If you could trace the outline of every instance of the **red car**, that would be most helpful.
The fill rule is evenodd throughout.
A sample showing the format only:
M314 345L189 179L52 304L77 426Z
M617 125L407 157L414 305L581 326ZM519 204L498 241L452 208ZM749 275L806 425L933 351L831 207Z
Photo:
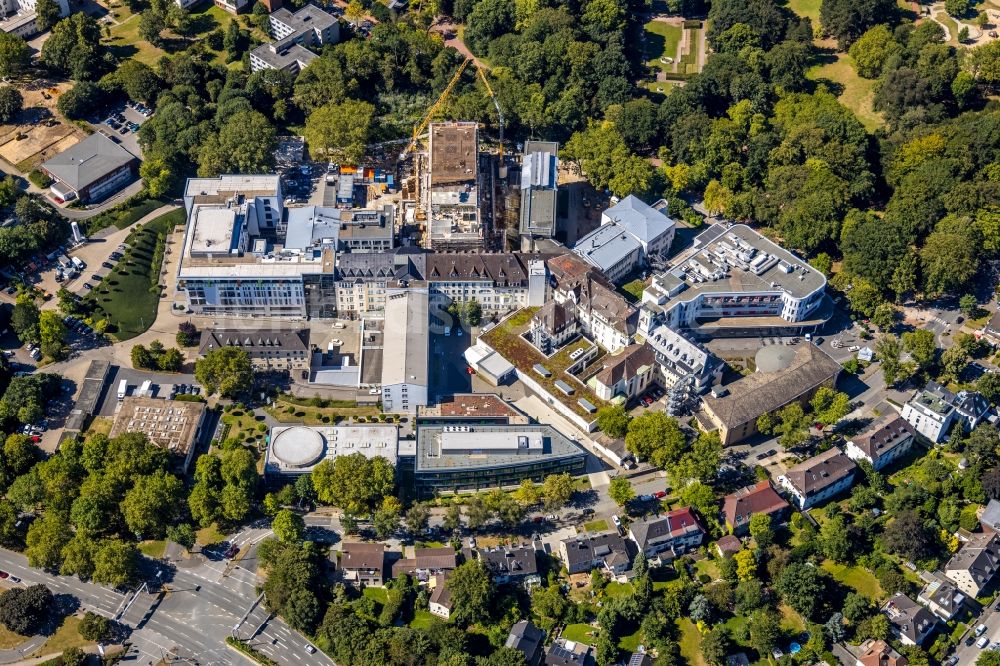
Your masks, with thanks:
M649 406L655 401L648 395L644 395L642 398L642 402L647 406Z
M664 491L658 491L654 493L654 497L658 499L660 499L666 496L666 492Z
M470 366L471 367L467 367L467 372L469 375L473 375L477 373L476 372L475 369Z

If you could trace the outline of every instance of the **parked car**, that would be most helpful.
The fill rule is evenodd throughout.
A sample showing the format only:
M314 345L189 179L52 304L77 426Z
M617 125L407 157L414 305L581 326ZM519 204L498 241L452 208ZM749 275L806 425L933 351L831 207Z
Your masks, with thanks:
M612 523L618 528L622 527L621 526L621 521L618 515L612 515L611 517Z
M83 284L83 287L88 290L92 290L93 288L93 287L89 282Z
M655 498L653 494L644 494L639 496L638 495L637 500L641 502L646 502L651 501Z
M976 628L975 633L976 636L980 636L984 633L986 632L987 628L985 624L981 624Z
M666 492L664 491L658 491L654 493L654 497L658 499L661 499L666 496Z
M238 553L240 549L238 545L233 544L225 551L224 555L225 559L231 559Z
M976 646L981 649L986 647L989 643L989 638L986 636L981 636L977 642L976 641Z
M4 571L0 570L0 579L6 579L9 577L9 573L8 573Z
M102 266L109 269L113 269L114 265L109 262L106 261L101 263Z

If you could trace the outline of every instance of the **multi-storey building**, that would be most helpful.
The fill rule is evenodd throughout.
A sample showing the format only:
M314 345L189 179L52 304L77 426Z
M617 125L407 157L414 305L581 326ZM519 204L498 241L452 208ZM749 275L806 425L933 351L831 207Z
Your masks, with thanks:
M427 166L421 174L420 194L426 229L424 246L430 249L441 250L483 250L486 232L480 208L482 188L480 178L478 144L478 123L464 122L430 123Z
M914 440L915 433L913 427L898 414L892 412L873 421L865 430L851 438L845 448L845 454L853 460L866 460L878 471L909 451Z
M916 392L910 400L904 404L901 415L918 433L935 443L942 442L958 417L955 408L945 395L925 388Z
M385 308L387 288L423 280L425 254L410 248L401 248L393 252L341 254L337 259L336 280L336 312L339 317L361 317L383 312Z
M825 277L802 260L744 225L715 224L698 236L691 248L674 259L670 269L655 276L643 294L643 305L638 327L644 334L662 323L674 329L687 328L703 335L728 336L799 334L814 330L832 314L832 306L824 299Z
M188 219L177 275L178 290L185 296L187 308L194 314L245 316L305 317L309 314L324 315L333 313L336 236L332 229L319 235L308 244L293 241L294 247L285 247L287 230L279 177L275 175L224 175L217 178L194 178L187 182L184 198Z
M851 487L857 467L839 448L834 447L792 467L783 475L778 478L778 484L789 493L800 510L805 510L835 496Z
M672 243L675 232L675 223L661 211L666 210L666 202L661 200L656 207L650 206L633 195L629 195L602 213L602 225L578 240L573 251L602 272L611 282L618 282L652 259L658 261L664 258Z
M648 558L669 561L701 544L705 533L689 507L682 507L666 513L661 517L633 522L629 527L628 536Z
M428 405L429 366L428 296L426 288L389 289L386 300L381 380L383 411L388 412L415 414L418 408Z
M520 234L525 244L522 249L531 249L531 240L538 238L551 238L556 234L557 202L558 143L542 141L529 140L525 142L522 158L520 189Z
M1000 534L983 532L972 536L944 567L945 575L951 581L964 593L973 598L977 597L992 582L1000 568Z
M582 333L608 351L615 352L627 346L635 332L637 312L606 278L581 258L571 253L550 259L547 263L553 286L552 296L556 303L563 304L572 311Z
M309 47L320 48L328 44L336 44L339 40L339 20L317 6L307 4L294 14L283 8L276 10L269 15L270 30L275 41L259 46L250 52L251 71L266 69L286 70L295 74L318 57ZM227 2L232 0L215 0ZM237 12L238 8L230 11Z
M536 306L544 303L547 289L547 273L543 260L533 255L517 253L487 254L430 253L425 257L425 276L430 292L432 302L445 306L452 302L477 301L485 312L491 315L502 314L529 306Z
M37 0L0 0L0 13L4 17L0 24L0 31L22 37L27 38L39 32L36 8ZM67 17L70 13L69 0L56 0L60 17Z

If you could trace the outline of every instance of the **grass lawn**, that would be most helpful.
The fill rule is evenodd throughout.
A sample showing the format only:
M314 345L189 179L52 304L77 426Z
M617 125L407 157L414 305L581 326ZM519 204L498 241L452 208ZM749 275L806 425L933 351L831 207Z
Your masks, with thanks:
M109 321L108 331L119 340L129 339L147 330L155 322L160 295L159 287L150 287L155 281L158 286L158 276L162 257L158 260L154 257L158 236L169 234L176 224L183 223L185 215L183 210L177 210L163 215L147 223L130 237L130 247L121 261L115 268L88 296L86 300L92 307L91 317L96 320L105 319Z
M643 291L645 284L642 279L636 279L625 284L620 287L620 291L630 300L634 302L641 300Z
M634 593L634 587L629 583L620 583L612 581L607 584L604 589L604 594L609 597L615 597L623 595L630 595Z
M414 612L414 616L409 625L413 629L429 630L434 624L441 622L441 620L427 611L419 610Z
M804 620L799 614L790 607L785 604L779 604L779 610L782 616L780 624L783 630L790 634L797 634L805 631L806 627Z
M147 198L134 203L120 205L91 218L84 223L88 233L92 234L98 230L112 225L119 229L124 229L143 217L162 206L166 203L158 199L151 199Z
M635 652L639 644L642 643L642 632L641 628L637 628L635 632L629 635L620 637L618 647L629 652Z
M383 605L387 603L388 599L388 594L386 589L377 587L365 587L363 591L363 596L374 599L378 603Z
M16 647L29 638L10 631L0 623L0 649L8 649Z
M220 531L217 524L201 529L196 532L196 542L198 545L205 546L221 542L226 540L226 535Z
M815 80L829 80L839 92L839 101L852 110L866 128L871 131L881 126L884 122L880 114L873 110L874 88L875 81L861 78L857 73L852 60L848 54L836 53L834 59L829 62L811 67L806 74L808 78Z
M144 541L137 546L141 552L148 557L158 559L162 557L165 551L166 541L164 540L158 540L154 541Z
M592 532L600 532L607 531L609 528L607 521L602 519L596 520L584 523L583 527L585 531Z
M41 655L60 653L72 647L82 647L93 643L85 639L80 636L78 628L81 620L73 614L66 617L62 624L34 654Z
M319 408L290 404L278 398L275 407L267 407L266 411L278 421L285 422L303 423L309 425L321 425L335 423L347 417L378 417L380 413L379 409L373 406L359 407L341 407ZM387 417L386 422L392 422Z
M809 17L812 21L813 25L818 25L822 0L789 0L788 6L793 12L802 17Z
M596 644L600 629L587 624L568 624L560 636L564 639L587 644L592 646Z
M248 413L238 410L234 410L230 412L222 415L222 421L228 426L223 439L235 439L242 443L250 443L255 444L259 438L266 436L266 428L262 433L259 429L259 423L252 412Z
M681 633L679 647L681 655L690 666L706 666L706 663L701 653L701 648L702 636L695 624L689 618L681 618L675 621L679 628Z
M649 66L667 71L673 71L673 66L659 61L660 57L670 57L676 61L683 30L680 26L670 24L659 21L650 21L643 26L646 33L645 38L645 57Z
M698 574L705 574L709 576L711 580L716 580L720 578L720 573L718 565L714 560L708 558L699 560L694 564Z
M860 566L846 566L826 559L822 564L822 568L828 572L838 581L862 595L874 600L879 600L885 595L876 577Z

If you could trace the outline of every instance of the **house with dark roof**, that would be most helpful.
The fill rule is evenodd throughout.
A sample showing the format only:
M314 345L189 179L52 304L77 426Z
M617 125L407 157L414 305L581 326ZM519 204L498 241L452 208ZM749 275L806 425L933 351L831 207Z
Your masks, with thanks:
M589 380L595 393L600 399L609 401L616 396L623 396L627 399L631 399L643 393L656 383L658 378L656 358L653 349L646 343L629 345L617 356L606 356L602 359L604 366Z
M281 369L279 370L305 369L310 366L309 329L289 329L261 327L252 329L206 328L202 330L198 356L203 357L212 351L225 347L237 347L247 352L255 369L260 370Z
M83 203L90 203L102 200L133 181L138 173L139 159L123 147L101 132L95 132L88 137L41 164L39 168L54 181L50 187L50 194L58 203L76 199Z
M431 593L429 599L429 611L436 616L446 620L450 618L450 614L454 607L450 594L450 590L447 585L447 573L436 574L430 579Z
M883 640L877 639L869 639L861 644L859 653L856 659L855 666L908 666L908 660L897 652Z
M384 571L385 549L384 543L345 542L342 547L337 567L343 582L357 586L382 586L384 582ZM334 555L336 551L331 551Z
M980 533L972 536L952 557L944 568L945 576L953 582L963 592L971 597L977 597L993 580L1000 568L1000 536L995 533Z
M652 560L669 561L701 544L705 532L698 522L690 507L683 507L671 511L660 517L647 520L637 520L630 524L628 534L639 550Z
M1000 500L991 499L983 510L979 518L980 523L984 532L1000 533Z
M955 617L962 609L968 597L951 582L946 580L933 580L922 589L917 600L924 605L934 614L946 622Z
M845 454L854 461L867 460L876 470L880 470L909 451L915 439L915 429L901 416L894 412L890 412L876 419L860 433L850 439L845 448Z
M757 371L726 386L727 394L718 396L707 395L702 398L704 410L709 419L719 430L723 445L727 446L744 440L757 432L756 421L763 414L773 412L794 402L806 403L821 387L834 387L842 368L837 362L814 344L803 344L796 347L768 346L758 352Z
M558 638L549 647L546 653L544 662L546 666L592 666L596 663L591 646L581 642Z
M996 312L992 316L983 329L983 335L989 342L995 346L1000 345L1000 312Z
M391 575L395 578L405 573L415 577L422 582L427 582L433 576L454 570L457 565L456 551L451 546L431 548L414 548L414 558L400 559L393 563Z
M616 576L630 570L636 550L633 541L624 539L615 532L605 532L593 535L580 535L561 541L559 547L559 555L566 567L569 574L588 572L594 569L605 570Z
M754 514L764 514L771 517L773 523L782 522L789 512L790 506L774 489L770 482L765 480L753 485L742 488L728 495L724 498L722 511L725 523L730 532L737 535L742 535L748 533L750 520Z
M523 545L515 547L501 546L494 548L477 549L474 556L487 567L495 584L504 584L511 583L529 587L540 583L537 552L533 545Z
M732 534L729 534L722 537L716 541L715 546L719 556L723 558L734 555L742 549L742 543L740 539Z
M343 317L363 316L371 312L385 311L387 287L423 280L426 256L419 248L403 247L390 252L353 252L338 255L335 272L335 307L337 315Z
M524 655L527 666L538 666L542 663L545 632L538 628L528 621L523 620L513 625L505 643L505 647L516 649Z
M553 300L549 300L535 312L530 323L529 338L532 344L544 355L549 355L576 337L579 333L579 327L575 314L575 309L571 303L559 303Z
M425 258L425 279L428 284L432 301L446 305L452 302L478 301L485 314L501 314L532 305L539 306L545 302L546 280L543 257L533 254L511 253L430 253Z
M552 297L557 303L572 304L574 315L582 331L586 336L612 353L626 347L636 331L638 312L602 273L575 254L565 254L546 261L553 286Z
M804 510L835 496L851 487L858 466L837 447L832 448L792 467L783 475L778 478L778 485L789 493L800 510Z
M882 612L889 618L891 631L897 636L902 644L908 646L921 646L936 629L938 620L931 612L901 592L897 592L883 605Z

